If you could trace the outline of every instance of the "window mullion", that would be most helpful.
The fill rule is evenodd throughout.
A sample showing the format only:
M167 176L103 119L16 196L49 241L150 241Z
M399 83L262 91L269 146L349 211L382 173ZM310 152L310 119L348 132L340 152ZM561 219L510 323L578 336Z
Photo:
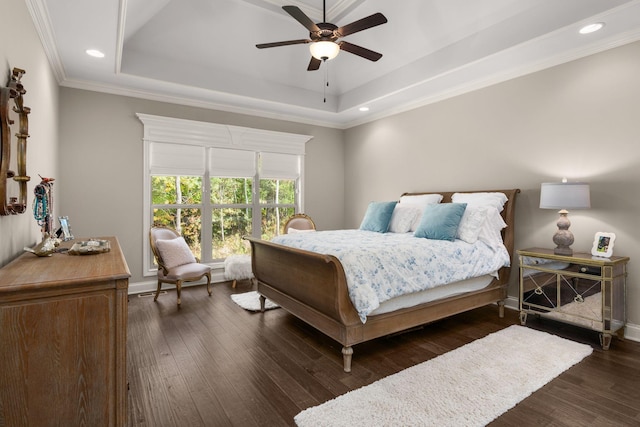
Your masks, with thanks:
M211 174L209 162L206 163L206 165L203 180L202 209L201 216L201 246L202 262L212 262L212 222L213 210L211 202L211 182L210 178Z
M255 170L253 190L252 199L252 237L259 238L261 237L261 218L260 193L260 169L259 165L260 157L260 153L256 152L255 155Z

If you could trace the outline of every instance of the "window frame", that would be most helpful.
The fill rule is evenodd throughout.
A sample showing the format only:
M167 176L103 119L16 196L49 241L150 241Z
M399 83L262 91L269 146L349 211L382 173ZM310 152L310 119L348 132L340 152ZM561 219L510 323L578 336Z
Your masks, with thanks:
M290 204L274 203L260 204L259 195L260 172L258 159L261 153L298 155L299 171L295 179L296 195L295 205L296 212L304 211L304 167L305 145L313 136L203 122L136 113L137 117L143 124L143 158L144 162L143 173L143 276L155 275L157 271L151 252L148 233L153 221L153 209L162 206L173 208L177 205L153 205L151 198L151 143L165 143L201 147L205 148L205 158L209 159L209 150L217 148L241 150L254 152L256 163L255 173L253 177L252 200L251 208L260 212L263 207L291 207ZM211 199L211 177L216 175L209 170L211 164L207 159L203 175L186 175L166 173L156 173L152 175L177 176L202 176L202 205L178 205L182 208L201 208L201 250L203 261L215 268L221 267L222 263L211 259L212 247L211 240L202 236L211 236L212 230L211 218L215 206L229 207L234 205L212 204ZM261 235L260 216L252 212L252 234Z

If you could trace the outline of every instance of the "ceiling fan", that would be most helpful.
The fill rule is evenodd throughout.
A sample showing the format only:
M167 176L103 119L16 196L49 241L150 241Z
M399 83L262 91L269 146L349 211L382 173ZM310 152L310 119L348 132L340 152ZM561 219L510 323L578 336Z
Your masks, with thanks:
M297 44L306 44L311 43L310 48L312 56L307 71L318 70L322 62L334 58L342 50L375 62L381 58L382 54L345 41L338 41L338 39L360 31L386 23L387 19L383 14L377 13L353 22L347 25L340 27L326 21L326 1L323 0L323 22L315 23L300 9L296 6L282 6L284 10L309 30L309 39L300 39L269 43L257 44L256 47L260 49Z

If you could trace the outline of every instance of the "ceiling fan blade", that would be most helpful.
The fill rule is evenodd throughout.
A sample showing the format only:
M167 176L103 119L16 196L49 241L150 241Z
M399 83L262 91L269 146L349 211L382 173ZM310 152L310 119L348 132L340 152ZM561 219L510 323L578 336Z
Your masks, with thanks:
M307 71L313 71L318 70L321 64L321 60L318 59L312 56L308 66Z
M277 42L270 43L256 44L256 47L260 49L267 48L283 46L289 45L300 44L310 43L311 41L312 40L304 39L299 39L297 40L293 40Z
M335 32L339 37L343 37L360 31L380 25L386 23L387 21L386 17L381 13L376 13L374 14L338 28Z
M311 32L320 32L320 28L301 10L296 6L283 6L282 8Z
M339 42L340 49L356 55L360 56L364 58L375 62L380 59L383 55L374 51L365 48L345 41Z

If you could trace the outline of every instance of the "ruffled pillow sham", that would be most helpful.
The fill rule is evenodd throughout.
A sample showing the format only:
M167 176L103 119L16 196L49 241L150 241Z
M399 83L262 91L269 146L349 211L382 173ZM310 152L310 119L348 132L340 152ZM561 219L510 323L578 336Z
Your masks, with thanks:
M394 233L406 233L412 230L411 228L415 222L420 220L420 216L422 212L418 207L409 205L397 204L394 209L391 218L388 231Z
M411 226L409 231L415 231L418 227L422 218L424 210L427 205L438 204L442 201L443 195L434 193L432 194L427 194L407 195L401 196L399 203L400 205L405 206L409 205L418 208L419 212Z

